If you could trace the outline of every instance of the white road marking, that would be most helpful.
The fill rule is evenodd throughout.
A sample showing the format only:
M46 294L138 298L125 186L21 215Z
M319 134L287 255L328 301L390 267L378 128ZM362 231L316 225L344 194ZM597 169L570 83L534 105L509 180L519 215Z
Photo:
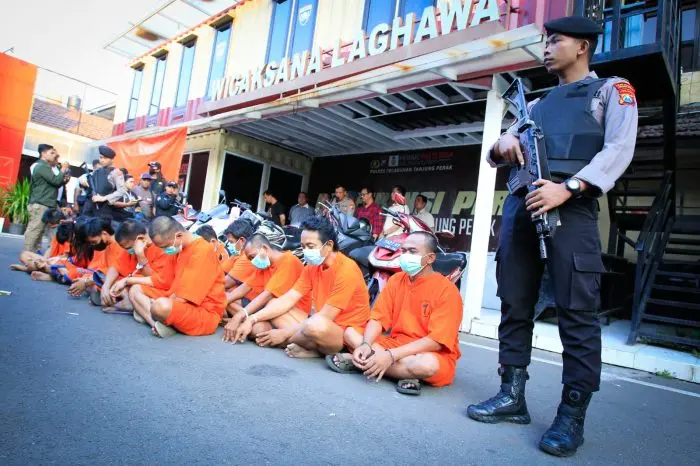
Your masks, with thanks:
M602 377L606 380L617 380L649 387L680 394L696 398L700 398L700 393L693 392L674 388L630 378L620 376L604 371L603 370ZM460 340L460 344L472 347L486 350L494 352L498 352L498 348L494 348L489 346L468 342ZM537 357L531 357L531 360L547 364L562 367L562 363Z

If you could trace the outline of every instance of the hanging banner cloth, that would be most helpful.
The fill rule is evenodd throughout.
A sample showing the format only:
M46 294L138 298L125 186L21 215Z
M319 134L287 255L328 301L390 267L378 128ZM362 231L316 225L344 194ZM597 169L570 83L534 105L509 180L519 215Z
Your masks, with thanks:
M166 180L177 181L184 151L186 142L187 128L183 127L164 133L121 141L107 143L117 154L114 160L114 166L118 168L126 168L131 175L138 180L141 174L149 171L149 162L160 162L163 176Z

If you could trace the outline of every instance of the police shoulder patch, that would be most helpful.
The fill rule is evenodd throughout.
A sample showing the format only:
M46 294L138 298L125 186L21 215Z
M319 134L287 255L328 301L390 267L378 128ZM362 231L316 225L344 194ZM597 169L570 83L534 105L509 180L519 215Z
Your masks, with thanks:
M625 81L626 82L619 82L614 84L615 89L617 90L619 95L618 104L621 105L636 105L636 92L634 88L630 83Z

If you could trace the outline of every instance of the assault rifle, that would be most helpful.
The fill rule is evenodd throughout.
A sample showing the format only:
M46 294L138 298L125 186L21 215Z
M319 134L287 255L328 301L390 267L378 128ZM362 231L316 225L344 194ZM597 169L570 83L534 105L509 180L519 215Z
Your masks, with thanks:
M524 150L525 165L517 168L514 175L508 181L509 192L513 193L526 187L528 192L533 192L538 188L532 183L539 179L551 180L551 176L548 165L544 137L542 131L531 118L524 92L521 78L516 78L503 95L504 100L514 109L517 119L517 126L520 142ZM553 236L557 227L560 223L558 209L553 209L542 215L533 216L532 220L535 225L539 241L540 256L543 261L547 259L546 239Z

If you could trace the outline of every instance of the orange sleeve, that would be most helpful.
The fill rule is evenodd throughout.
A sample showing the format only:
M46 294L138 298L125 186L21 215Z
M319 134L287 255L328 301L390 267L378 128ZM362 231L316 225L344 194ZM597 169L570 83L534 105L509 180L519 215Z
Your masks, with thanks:
M236 256L232 255L222 262L222 268L225 274L230 274L235 264L240 257L241 256Z
M364 282L358 284L355 279L355 275L345 270L345 268L341 268L334 274L333 279L334 281L331 287L325 304L330 305L339 309L344 310L348 309L356 289L359 286L365 286Z
M159 248L154 245L150 245L146 250L146 256L149 262L152 271L151 276L153 287L162 290L168 290L171 286L174 279L177 260L177 256L171 256L166 254Z
M71 244L70 246L70 241L67 241L62 244L59 253L56 255L63 255L70 254Z
M134 271L136 267L137 261L136 257L128 254L119 244L115 242L108 247L105 251L105 257L107 269L114 267L118 272L120 277L125 277ZM104 271L106 274L107 270Z
M60 249L61 251L61 246L57 241L55 237L51 240L49 257L51 257L60 256L61 254Z
M107 268L105 257L105 251L94 251L92 260L89 263L87 268L94 271L100 271L106 274Z
M384 288L378 295L370 312L370 320L377 320L381 325L383 330L387 330L392 326L393 318L394 297L396 293L397 284L400 284L400 280L397 281L398 275L394 275L389 280Z
M193 251L189 261L183 264L177 264L184 267L176 283L173 284L172 291L177 297L184 299L198 306L200 306L216 281L221 279L220 268L215 252L207 244L202 247L198 247Z
M303 271L303 265L296 257L292 256L290 257L285 257L284 261L279 266L267 282L265 286L265 290L272 294L276 298L280 297L290 290L295 284Z
M458 334L462 319L463 313L463 308L461 296L457 287L450 283L446 283L441 290L432 291L437 296L433 303L433 309L430 315L428 326L428 333L426 336L439 343L451 351L454 352L458 343Z
M301 294L303 296L305 296L311 292L313 283L311 273L314 271L312 270L319 266L305 266L302 271L301 275L294 285L294 290Z
M251 262L248 258L244 256L240 256L239 260L236 261L233 267L229 273L230 276L242 283L246 282L246 280L250 280L251 276L255 275L257 269L253 266Z

